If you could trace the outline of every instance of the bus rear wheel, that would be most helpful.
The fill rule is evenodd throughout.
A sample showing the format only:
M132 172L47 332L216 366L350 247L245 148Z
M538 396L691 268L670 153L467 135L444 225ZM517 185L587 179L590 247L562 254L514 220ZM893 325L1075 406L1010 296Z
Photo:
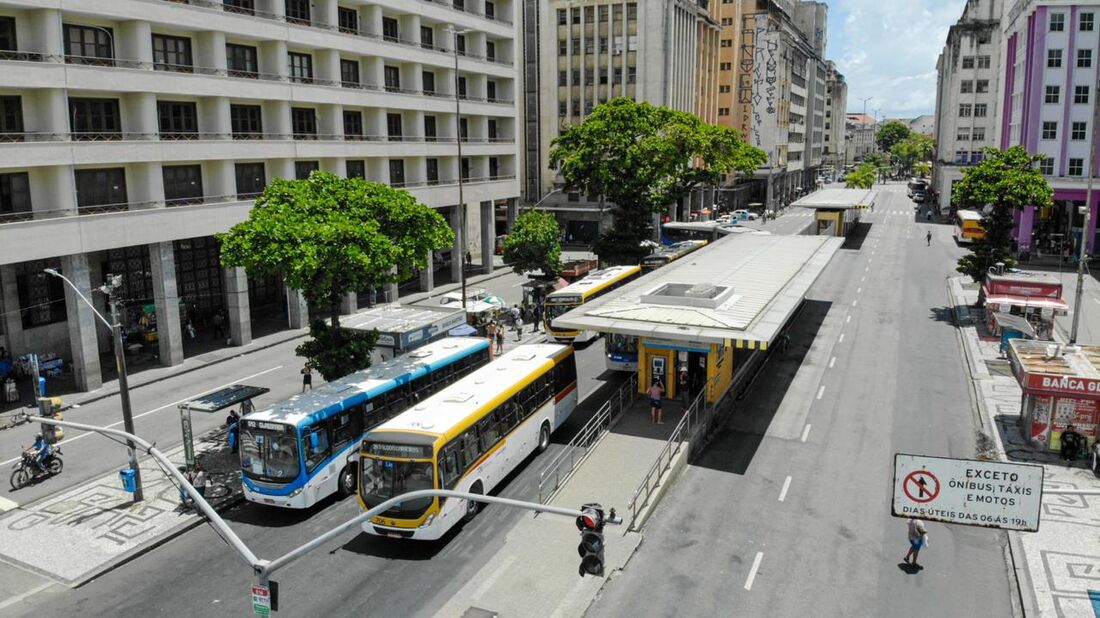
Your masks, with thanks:
M537 447L538 453L543 453L548 447L550 443L551 432L549 422L544 422L540 429L539 438Z
M344 498L356 492L356 475L353 464L348 463L340 473L338 481L338 493L340 498Z
M474 519L481 509L483 505L482 502L474 500L466 500L466 510L463 518L463 522L468 522ZM483 494L482 486L480 481L477 481L472 487L469 493L480 495Z

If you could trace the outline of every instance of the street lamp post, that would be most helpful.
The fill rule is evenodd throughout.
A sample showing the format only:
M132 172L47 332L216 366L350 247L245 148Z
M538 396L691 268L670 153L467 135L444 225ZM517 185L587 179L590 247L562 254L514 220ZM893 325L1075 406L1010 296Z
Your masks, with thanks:
M1088 256L1087 248L1092 206L1093 194L1098 152L1098 146L1097 141L1100 137L1097 133L1097 124L1100 120L1100 82L1099 80L1093 94L1093 108L1092 137L1090 151L1090 157L1088 161L1089 171L1086 193L1084 218L1078 257L1078 273L1071 332L1069 342L1074 345L1077 341L1080 316L1082 307L1085 267Z
M862 137L861 142L866 142L866 115L867 101L874 99L873 95L862 99L863 104L863 110L861 116L861 131ZM866 144L864 144L863 153L864 159L869 153Z
M96 317L112 331L117 372L119 377L119 391L125 431L129 434L134 434L134 428L125 361L121 325L118 314L118 302L112 292L121 283L121 275L108 276L109 284L105 284L99 289L107 296L111 310L111 321L109 322L80 291L71 281L55 269L48 268L43 271L48 274L62 279L91 310ZM129 457L129 465L134 474L135 483L134 502L143 501L142 481L133 441L128 441Z
M458 161L458 203L460 218L460 236L462 244L462 251L458 258L462 264L461 273L461 283L462 307L465 311L467 304L467 269L469 265L465 259L467 251L466 228L466 209L463 193L463 166L461 122L459 83L459 70L458 37L470 31L465 29L461 30L450 27L446 28L452 32L452 48L454 64L454 89L456 116L456 138Z

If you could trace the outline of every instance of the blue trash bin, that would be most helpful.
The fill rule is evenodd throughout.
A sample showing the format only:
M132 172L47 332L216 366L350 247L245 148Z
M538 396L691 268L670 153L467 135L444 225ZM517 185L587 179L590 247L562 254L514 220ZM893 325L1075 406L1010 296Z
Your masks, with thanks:
M134 469L127 468L119 471L120 478L124 490L133 494L136 490L136 482Z
M46 377L38 377L38 385L39 397L46 397Z

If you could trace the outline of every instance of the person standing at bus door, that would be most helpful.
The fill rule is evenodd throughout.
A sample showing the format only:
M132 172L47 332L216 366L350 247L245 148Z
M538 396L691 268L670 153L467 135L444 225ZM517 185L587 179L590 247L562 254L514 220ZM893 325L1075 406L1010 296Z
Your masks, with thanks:
M240 417L236 410L231 409L226 419L227 435L227 440L230 447L230 452L234 454L238 452L239 438L239 425Z
M304 393L306 389L312 390L312 370L308 365L304 365L300 372L302 375L302 392Z
M647 392L651 403L651 420L656 424L663 424L662 417L662 398L664 389L659 380L655 379Z

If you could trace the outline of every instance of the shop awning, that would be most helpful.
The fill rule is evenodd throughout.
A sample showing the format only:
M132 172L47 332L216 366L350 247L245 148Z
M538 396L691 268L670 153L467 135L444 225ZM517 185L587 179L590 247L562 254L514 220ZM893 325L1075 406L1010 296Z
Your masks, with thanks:
M1068 305L1061 299L1012 295L1003 294L999 295L986 296L986 304L1008 305L1031 308L1045 308L1059 310L1068 310Z
M1035 330L1027 320L1022 317L1002 312L994 312L993 317L997 324L1003 328L1017 331L1030 338L1036 338Z

